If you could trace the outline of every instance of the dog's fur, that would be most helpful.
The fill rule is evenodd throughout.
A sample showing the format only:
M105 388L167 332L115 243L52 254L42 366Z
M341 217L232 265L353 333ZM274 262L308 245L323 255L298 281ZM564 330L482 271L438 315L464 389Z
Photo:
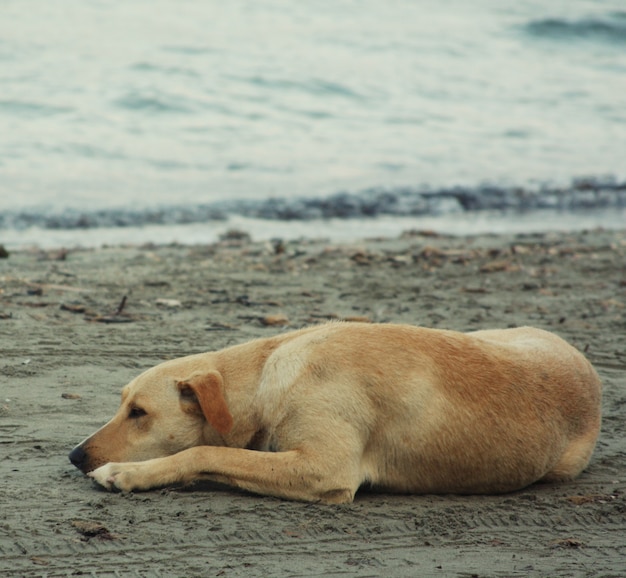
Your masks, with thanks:
M121 406L112 420L70 452L70 461L106 488L131 491L208 479L257 493L291 499L333 503L350 502L361 485L405 493L496 493L516 490L539 480L554 481L574 479L588 464L600 429L601 383L595 371L583 355L554 334L532 328L479 331L467 334L402 325L353 323L329 323L212 352L167 361L143 373L123 389Z

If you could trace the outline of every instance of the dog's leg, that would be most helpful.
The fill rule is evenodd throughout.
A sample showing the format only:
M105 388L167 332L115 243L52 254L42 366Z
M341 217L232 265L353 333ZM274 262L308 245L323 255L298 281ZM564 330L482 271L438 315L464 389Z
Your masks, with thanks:
M309 452L298 450L272 453L233 448L209 446L197 446L173 455L141 462L121 463L109 463L91 472L89 476L108 489L119 489L123 491L143 490L179 483L187 483L199 480L212 480L256 493L297 500L332 503L351 502L361 482L359 473L358 460L335 459L333 464L323 452Z

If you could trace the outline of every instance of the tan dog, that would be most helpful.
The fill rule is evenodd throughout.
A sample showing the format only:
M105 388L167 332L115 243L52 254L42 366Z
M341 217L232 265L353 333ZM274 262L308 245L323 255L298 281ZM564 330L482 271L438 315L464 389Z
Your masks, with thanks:
M413 493L495 493L515 490L539 480L552 481L573 479L588 465L600 428L601 385L596 372L581 353L553 334L533 328L480 331L467 334L402 325L347 323L332 323L254 341L215 352L200 354L165 362L143 373L123 389L121 406L112 420L74 449L69 456L73 464L106 488L132 491L203 479L224 483L256 493L292 499L332 503L350 502L363 483L386 491Z

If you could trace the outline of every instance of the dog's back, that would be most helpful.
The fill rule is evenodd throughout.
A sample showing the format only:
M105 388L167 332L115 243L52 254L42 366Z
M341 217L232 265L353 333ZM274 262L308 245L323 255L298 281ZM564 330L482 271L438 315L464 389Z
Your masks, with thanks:
M331 324L306 332L276 349L277 365L271 366L282 379L283 394L287 383L302 383L303 371L315 377L307 397L313 402L327 395L334 405L327 410L342 416L350 411L367 433L361 466L363 480L395 490L413 492L491 493L515 490L540 479L553 480L572 479L587 466L599 432L601 389L599 377L582 354L554 334L532 328L481 331L467 334L400 325ZM332 394L317 389L321 383L332 383Z

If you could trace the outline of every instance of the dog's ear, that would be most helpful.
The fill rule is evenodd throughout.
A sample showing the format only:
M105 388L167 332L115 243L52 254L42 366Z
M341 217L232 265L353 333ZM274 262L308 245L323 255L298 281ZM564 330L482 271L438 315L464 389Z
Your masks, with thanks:
M223 391L223 381L221 375L216 372L211 372L207 374L197 374L186 380L177 383L182 398L186 398L193 397L199 405L203 415L213 428L221 434L226 434L231 430L233 423L233 418L227 406Z

